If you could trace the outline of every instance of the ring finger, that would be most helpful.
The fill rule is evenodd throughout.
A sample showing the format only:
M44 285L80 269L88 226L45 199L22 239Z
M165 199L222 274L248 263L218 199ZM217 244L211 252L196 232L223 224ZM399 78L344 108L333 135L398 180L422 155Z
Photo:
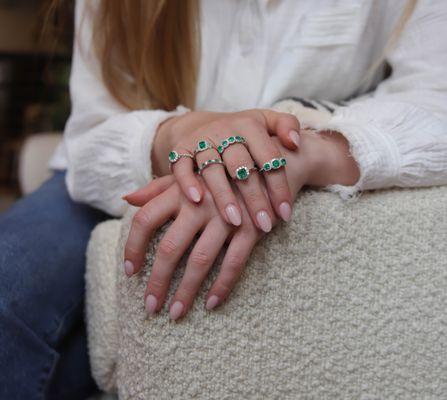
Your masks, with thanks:
M226 175L224 165L223 167L221 157L215 148L212 148L196 153L196 161L202 176L206 182L207 186L211 193L218 209L224 220L233 225L238 226L240 225L242 220L240 207ZM219 160L219 162L211 162L211 160Z
M250 154L244 145L238 143L224 151L223 156L228 173L233 177L247 207L250 216L258 228L265 232L269 232L272 228L273 211L265 190L263 190L263 183L260 178L259 173L254 170L254 162Z

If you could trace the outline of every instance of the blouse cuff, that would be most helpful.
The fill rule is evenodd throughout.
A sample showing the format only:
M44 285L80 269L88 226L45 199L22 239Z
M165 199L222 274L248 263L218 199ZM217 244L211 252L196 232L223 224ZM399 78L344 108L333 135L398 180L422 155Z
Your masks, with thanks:
M380 102L373 100L368 100L361 103L340 108L329 121L316 127L319 130L332 130L343 134L349 142L351 153L359 166L360 177L356 184L351 186L337 185L328 185L325 189L339 194L344 200L356 198L362 190L385 188L396 186L420 186L419 179L421 172L427 169L432 171L431 183L445 163L443 159L447 145L446 141L441 135L445 128L445 123L441 121L423 109L407 103L395 102Z
M141 135L136 135L135 139L132 144L131 152L134 156L132 160L133 175L138 183L138 186L142 186L151 180L153 175L152 172L151 157L153 141L154 138L159 126L165 121L170 118L182 115L190 111L189 109L181 105L179 105L174 111L154 110L134 111L132 114L141 126Z

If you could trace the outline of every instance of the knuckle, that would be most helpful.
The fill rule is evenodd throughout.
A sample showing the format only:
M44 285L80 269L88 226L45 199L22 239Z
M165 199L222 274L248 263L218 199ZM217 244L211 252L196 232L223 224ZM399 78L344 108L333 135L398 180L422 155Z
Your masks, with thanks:
M148 281L148 285L149 292L157 294L161 293L164 290L165 284L163 281L163 280L156 278L152 278Z
M281 179L280 181L276 181L274 182L270 185L271 189L271 192L273 192L273 194L277 194L282 193L280 194L288 193L289 191L289 187L286 181L285 181Z
M246 191L243 196L246 202L252 206L253 206L260 203L261 199L263 199L262 193L258 190L254 188Z
M227 264L227 270L229 274L233 277L238 277L241 272L244 266L244 258L240 255L236 253L228 255Z
M162 258L170 257L176 254L178 247L178 245L172 240L168 238L163 238L160 242L158 249L158 253Z
M228 189L220 188L218 189L213 190L212 195L217 204L222 204L226 203L226 200L231 196L231 192L230 194Z
M143 208L142 208L134 215L133 219L133 223L138 226L143 228L149 226L151 222L152 219L147 211Z
M191 262L194 266L202 268L206 268L210 265L212 261L211 258L207 252L202 250L195 250L191 255Z

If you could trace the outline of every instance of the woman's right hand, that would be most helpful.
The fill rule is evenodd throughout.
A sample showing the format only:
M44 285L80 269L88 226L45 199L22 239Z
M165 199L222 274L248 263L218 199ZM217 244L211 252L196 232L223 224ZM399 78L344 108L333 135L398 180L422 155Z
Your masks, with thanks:
M264 232L271 231L274 212L287 222L291 216L292 200L284 168L273 169L261 175L258 171L252 171L246 179L236 179L237 171L245 166L250 169L256 164L262 166L269 161L283 157L278 146L270 135L277 135L285 147L295 150L298 144L300 127L297 119L290 114L260 109L255 109L232 113L191 112L171 119L162 124L157 133L154 143L153 161L161 167L163 163L168 166L167 156L172 149L179 154L194 154L198 167L208 160L218 160L219 164L211 164L203 169L202 176L213 197L223 219L232 225L239 226L242 220L241 210L233 186L237 188L246 204L249 215L256 226ZM184 194L193 202L199 202L203 195L203 190L194 171L194 161L186 156L172 164L172 171ZM206 142L212 147L205 146L205 150L195 152L199 142ZM216 149L230 137L229 146ZM169 172L160 168L159 172L163 175ZM228 179L228 174L234 180L235 186Z

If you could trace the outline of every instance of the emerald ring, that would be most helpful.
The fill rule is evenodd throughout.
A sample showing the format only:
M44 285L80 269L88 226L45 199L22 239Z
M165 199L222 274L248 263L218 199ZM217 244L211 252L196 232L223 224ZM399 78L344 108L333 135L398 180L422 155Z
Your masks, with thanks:
M197 144L197 145L194 151L194 155L195 155L200 152L210 149L214 149L215 148L212 144L205 140L200 140Z
M223 140L222 140L221 144L217 147L217 151L221 154L231 145L233 144L240 143L246 145L246 141L244 137L242 136L236 135L238 136L231 136Z
M235 172L235 179L243 181L249 178L251 171L255 171L258 169L255 167L249 168L246 166L241 166L237 168Z
M171 171L172 169L172 165L174 164L180 159L184 157L194 159L194 158L191 154L187 153L178 153L177 151L173 150L169 153L168 157L169 161L169 167Z
M271 160L267 162L265 162L260 170L260 172L267 172L272 170L276 170L280 168L285 167L287 163L285 158L283 157L279 157L281 158L274 158Z
M198 168L198 174L201 175L203 170L209 166L214 164L218 164L222 165L224 164L222 160L220 159L209 159L201 164Z

